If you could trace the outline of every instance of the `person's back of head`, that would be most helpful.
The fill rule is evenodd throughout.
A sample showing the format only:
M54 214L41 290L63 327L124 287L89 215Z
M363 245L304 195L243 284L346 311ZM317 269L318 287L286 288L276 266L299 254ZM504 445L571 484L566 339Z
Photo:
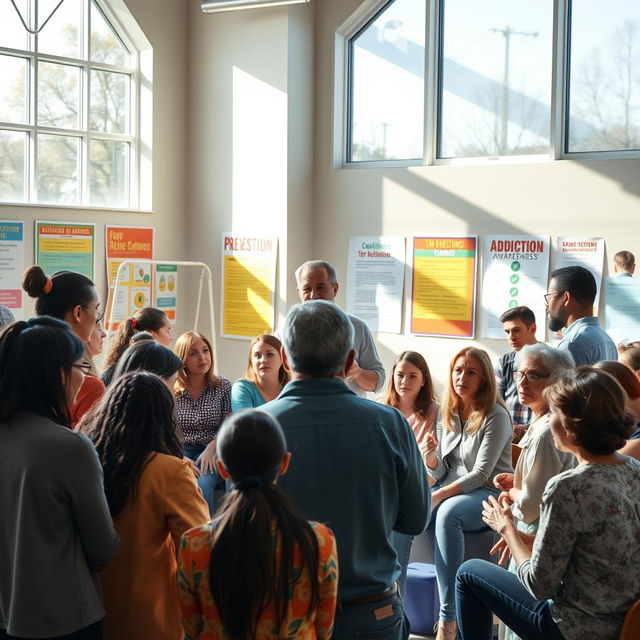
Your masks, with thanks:
M614 256L614 264L616 272L633 273L635 269L635 259L634 254L626 250L617 252Z
M146 341L155 341L155 340L152 334L146 331L141 331L135 334L130 338L129 345L130 346L139 342Z
M640 398L640 381L629 367L620 362L611 360L604 360L595 364L594 368L602 370L613 376L622 387L630 399L633 400Z
M323 300L315 300L293 306L287 316L282 333L282 341L290 368L295 372L314 377L330 377L343 374L348 355L353 348L354 334L353 326L347 314L334 304Z
M115 380L94 410L81 421L79 430L88 435L94 443L103 467L105 491L112 516L116 516L122 509L130 497L135 498L140 477L151 454L162 453L182 458L183 452L175 416L174 398L164 382L156 375L143 371L136 371L124 375Z
M619 351L619 362L630 368L633 372L637 374L640 370L640 347L636 346L627 348L622 351Z
M595 278L591 272L584 267L575 265L561 268L552 272L550 278L554 283L556 291L561 292L569 292L578 304L580 306L585 309L592 308L594 303L597 292L597 286Z
M42 316L12 323L6 326L0 334L0 421L6 422L19 412L28 411L44 416L62 425L68 426L70 422L67 385L71 379L72 366L83 356L85 347L81 340L72 333L65 322L48 316Z
M255 638L258 615L270 604L276 612L276 625L279 632L286 619L290 594L306 573L311 591L307 616L315 611L320 598L317 577L319 554L317 539L310 526L297 511L286 494L275 483L277 476L287 470L288 458L284 434L278 422L268 414L255 410L244 410L227 418L219 431L217 445L220 471L234 482L233 491L227 495L213 527L209 579L210 588L224 626L231 638L243 639ZM294 568L294 551L297 547L302 565ZM280 551L277 557L273 539L273 525Z
M146 371L154 374L166 380L170 379L177 374L182 365L181 359L169 349L153 341L144 340L136 343L127 349L121 357L115 370L113 380L117 380L122 375L135 371Z

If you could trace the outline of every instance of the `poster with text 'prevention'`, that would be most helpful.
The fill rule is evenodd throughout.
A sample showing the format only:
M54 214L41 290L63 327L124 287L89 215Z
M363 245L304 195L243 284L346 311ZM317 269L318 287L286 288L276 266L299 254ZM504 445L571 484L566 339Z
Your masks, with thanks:
M95 225L91 223L83 224L76 223L35 221L35 248L36 264L41 267L48 276L62 270L77 272L92 280L94 279L95 239Z
M0 221L0 304L10 308L16 319L22 319L22 275L24 271L24 223L17 221Z
M411 333L442 337L473 338L475 329L475 304L477 245L477 236L463 236L461 237L413 237L412 243Z
M152 305L152 277L151 264L147 261L153 259L154 229L149 227L105 226L105 250L108 287L105 327L114 331L122 321L132 315L139 309ZM126 260L135 260L135 263L130 264L121 272L117 294L114 299L116 279L119 267ZM109 323L113 306L113 323Z
M222 337L242 339L273 332L275 320L275 294L278 239L274 236L252 236L229 233L222 233L222 242L221 333Z
M402 326L402 311L406 250L405 237L351 237L348 245L347 292L347 312L362 319L372 332L400 333Z
M516 235L490 235L482 237L482 289L480 323L480 335L484 338L504 339L503 325L498 318L507 310L524 305L532 310L536 318L536 338L543 342L545 338L546 313L544 299L547 285L550 251L550 236Z

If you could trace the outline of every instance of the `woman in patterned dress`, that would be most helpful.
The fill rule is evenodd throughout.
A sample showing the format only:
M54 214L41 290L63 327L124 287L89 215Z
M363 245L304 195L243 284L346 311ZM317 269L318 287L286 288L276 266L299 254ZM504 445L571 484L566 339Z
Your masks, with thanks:
M327 639L331 637L336 604L338 577L336 545L332 532L323 524L305 521L276 483L278 476L286 472L290 459L282 429L274 418L258 410L244 410L226 420L218 435L218 470L223 477L230 478L234 485L215 519L207 525L191 529L183 537L179 555L179 585L185 640L314 638Z

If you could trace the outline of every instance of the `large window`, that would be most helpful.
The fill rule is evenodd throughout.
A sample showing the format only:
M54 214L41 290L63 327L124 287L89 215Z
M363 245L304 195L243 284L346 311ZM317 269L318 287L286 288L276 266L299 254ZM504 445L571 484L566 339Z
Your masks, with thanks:
M65 0L37 34L30 34L24 27L20 18L34 31L44 23L58 4L58 0L16 0L20 17L10 2L0 2L0 201L107 207L139 207L138 170L138 107L139 59L138 52L108 15L106 6L94 0Z
M343 163L402 161L415 164L451 161L462 158L492 158L536 155L549 158L566 158L596 153L630 157L640 150L640 2L621 0L392 0L383 2L369 1L370 13L345 29L347 81Z

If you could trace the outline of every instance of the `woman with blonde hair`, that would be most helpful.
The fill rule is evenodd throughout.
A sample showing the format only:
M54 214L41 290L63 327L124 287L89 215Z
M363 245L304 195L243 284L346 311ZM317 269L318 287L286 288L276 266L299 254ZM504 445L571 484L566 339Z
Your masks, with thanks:
M289 375L282 363L281 352L282 344L275 336L268 334L263 334L251 339L245 377L234 382L231 393L232 411L237 411L247 408L256 408L276 398L289 380Z
M202 334L192 331L186 331L177 340L173 350L183 363L175 385L176 406L178 422L183 434L185 455L195 462L201 474L197 480L212 515L215 510L214 493L217 486L223 484L215 466L216 438L223 421L231 412L231 386L229 380L214 373L213 349L209 339Z
M512 425L508 412L498 399L496 381L488 354L484 350L466 346L451 359L447 388L436 430L437 447L427 453L426 460L429 473L436 481L432 495L432 513L429 527L435 530L435 557L441 606L438 627L437 640L454 640L456 635L455 584L456 571L464 559L464 532L486 529L482 516L482 502L490 496L498 496L498 491L493 485L493 479L498 473L513 472L511 460Z

